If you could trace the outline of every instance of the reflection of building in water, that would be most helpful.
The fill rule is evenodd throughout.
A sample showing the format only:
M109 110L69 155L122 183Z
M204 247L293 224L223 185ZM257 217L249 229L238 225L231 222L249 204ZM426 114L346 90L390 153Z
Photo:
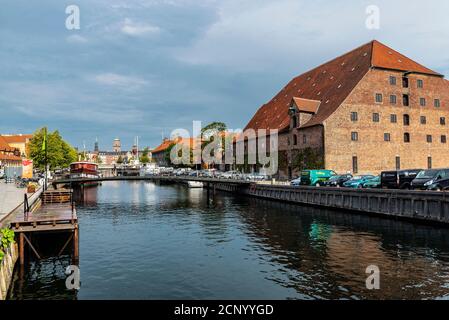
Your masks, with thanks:
M255 209L241 215L246 224L249 237L265 243L264 250L270 251L267 256L285 265L288 285L306 296L334 299L339 298L388 298L409 299L441 297L448 294L449 266L445 270L437 261L449 262L449 255L440 254L448 251L447 238L449 234L447 230L424 226L419 226L404 222L363 216L313 208L302 207L257 199L249 199L249 204ZM381 271L380 290L369 291L366 287L365 281L369 274L364 273L369 265L377 265ZM285 278L275 278L271 274L270 279L274 281L285 282Z

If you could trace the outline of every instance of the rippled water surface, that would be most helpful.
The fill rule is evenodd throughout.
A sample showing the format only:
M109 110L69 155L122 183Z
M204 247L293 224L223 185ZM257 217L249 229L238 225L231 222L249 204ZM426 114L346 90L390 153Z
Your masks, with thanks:
M439 228L338 212L302 207L250 198L242 198L220 192L208 203L205 191L178 186L160 186L146 182L108 182L97 188L86 189L84 198L77 206L80 223L80 258L81 288L77 294L66 290L64 270L70 263L69 258L57 259L52 258L28 264L23 279L16 273L10 299L284 299L393 299L449 298L449 229ZM366 267L377 264L381 272L381 289L376 291L366 290Z

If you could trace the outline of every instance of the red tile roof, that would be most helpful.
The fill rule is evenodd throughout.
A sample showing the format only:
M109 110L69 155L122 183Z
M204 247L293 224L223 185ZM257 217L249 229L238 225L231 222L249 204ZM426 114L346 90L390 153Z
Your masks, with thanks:
M297 98L322 101L316 113L303 127L308 127L321 124L339 107L369 70L374 67L421 73L438 76L443 76L426 68L377 41L372 41L352 51L334 59L291 80L274 98L259 109L244 129L276 129L283 131L288 129L290 120L288 112L292 99Z
M157 147L151 151L152 153L153 154L161 152L163 152L169 148L172 143L173 145L173 141L168 139L164 139L164 141Z
M398 52L379 42L375 40L373 42L372 62L372 66L381 68L397 70L408 72L420 73L439 76L444 76L436 72L423 66Z
M30 134L24 134L22 135L3 135L3 137L6 141L8 143L25 143L34 136Z
M15 149L9 146L8 142L6 140L3 136L0 136L0 151L7 152L14 152Z
M321 101L317 100L312 100L294 97L293 99L293 103L295 104L299 111L313 114L317 113L319 107L321 103Z

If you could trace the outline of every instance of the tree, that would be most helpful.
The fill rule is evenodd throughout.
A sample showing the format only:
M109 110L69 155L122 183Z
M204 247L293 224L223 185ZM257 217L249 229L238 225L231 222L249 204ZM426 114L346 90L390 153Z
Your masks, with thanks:
M140 161L141 163L146 164L150 162L149 155L148 157L149 152L149 148L147 146L143 151L142 156L141 154Z
M301 171L307 169L313 170L316 169L323 169L324 165L324 161L321 151L308 147L307 148L300 150L294 158L293 161L293 167Z
M46 152L47 154L47 161L51 169L68 167L73 162L77 160L77 151L65 141L62 138L60 134L57 130L51 133L47 133L47 151L43 150L42 146L43 144L45 132L46 128L41 128L36 131L30 141L29 145L30 157L33 161L34 166L43 169L45 168Z
M122 164L124 161L121 155L120 154L117 160L117 164Z

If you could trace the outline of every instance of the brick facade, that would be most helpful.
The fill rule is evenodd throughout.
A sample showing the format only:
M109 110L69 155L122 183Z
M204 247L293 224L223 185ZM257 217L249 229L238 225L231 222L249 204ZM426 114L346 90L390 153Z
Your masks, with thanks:
M449 91L447 81L440 77L416 74L409 74L409 88L402 88L402 78L404 73L395 71L372 69L365 76L341 106L324 122L325 130L325 164L327 168L331 168L338 172L353 172L353 157L357 157L358 173L370 173L377 174L384 170L392 170L396 168L397 156L400 161L400 168L427 168L429 156L434 168L449 167L449 144L440 142L442 134L449 138ZM403 106L402 94L408 94L410 98L410 107ZM378 93L382 94L383 99L382 103L375 103L375 97ZM358 141L351 141L351 132L357 132ZM396 104L390 103L390 95L397 95ZM357 121L351 121L351 112L357 112ZM404 133L410 134L410 143L404 142ZM397 81L396 85L390 85L390 76L394 76ZM404 125L404 115L409 115L409 125ZM446 118L447 125L440 125L440 117ZM426 98L426 106L420 106L420 98ZM440 107L434 107L434 99L440 99ZM379 116L379 122L375 122L373 116L376 112ZM423 81L423 88L418 88L418 79ZM390 115L396 115L396 123L392 123ZM391 141L385 141L384 134L389 134ZM432 143L427 142L427 135L432 135ZM425 124L421 124L421 116L425 117Z

